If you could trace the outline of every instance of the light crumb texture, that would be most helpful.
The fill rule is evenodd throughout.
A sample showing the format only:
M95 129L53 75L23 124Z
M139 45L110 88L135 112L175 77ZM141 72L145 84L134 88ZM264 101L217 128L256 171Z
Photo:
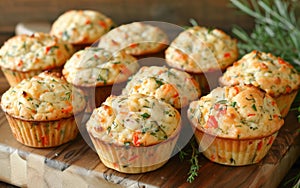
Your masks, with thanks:
M110 18L99 12L91 10L69 10L58 17L54 22L51 28L50 33L72 44L91 44L95 42L104 34L109 31L114 24Z
M188 110L188 117L194 126L207 133L220 137L238 139L249 139L258 138L270 135L279 130L282 125L283 125L284 121L280 114L278 107L274 99L264 92L252 86L239 86L227 87L220 87L216 88L209 94L200 98L200 100L192 102Z
M127 95L113 96L109 97L102 105L102 106L94 110L89 121L87 123L87 129L92 136L107 143L113 143L119 145L148 146L159 143L169 138L173 133L177 134L180 127L180 115L178 111L170 105L153 97L137 94L134 95L126 96Z
M72 115L82 111L85 107L85 100L82 92L74 88L63 79L54 73L44 72L32 78L24 80L14 87L12 87L2 95L1 102L1 106L3 111L14 117L30 121L48 121L71 117Z
M129 54L134 55L141 55L158 52L164 49L168 43L168 37L166 33L158 27L148 24L141 22L132 22L134 23L125 24L115 28L103 36L100 40L98 46L104 48L113 52L124 51Z
M90 47L83 50L77 52L69 59L65 65L63 70L63 74L67 81L75 85L80 86L88 87L97 86L112 85L112 84L126 81L128 78L130 76L138 70L139 66L136 58L130 55L123 52L112 53L108 51L101 48L94 47Z
M277 97L284 94L288 94L298 89L300 85L300 77L296 69L292 65L281 58L275 56L270 53L261 52L256 50L249 53L244 56L239 60L233 64L233 66L229 67L220 79L220 83L223 85L251 84L264 90L273 97Z
M149 67L142 67L130 80L123 91L123 94L132 94L139 93L151 96L164 101L170 104L176 108L180 108L188 105L190 101L197 99L201 94L198 84L192 76L185 72L174 69L170 69L166 67L151 66Z
M198 26L194 26L180 33L174 40L167 49L165 53L166 62L172 67L195 73L200 73L218 70L223 70L234 62L238 57L237 40L232 38L224 32L218 29L210 29L203 27Z
M66 61L72 55L74 51L71 45L66 43L54 36L44 33L35 33L32 35L21 35L15 36L6 41L0 50L0 66L7 69L15 70L23 72L35 70L45 70L54 68L62 66Z

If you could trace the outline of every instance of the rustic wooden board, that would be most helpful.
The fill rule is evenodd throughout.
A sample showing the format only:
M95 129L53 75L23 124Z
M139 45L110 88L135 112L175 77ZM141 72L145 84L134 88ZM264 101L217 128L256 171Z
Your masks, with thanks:
M300 155L300 139L298 135L299 131L300 125L297 121L296 114L292 112L287 116L286 121L267 156L258 164L241 167L230 167L217 164L210 162L201 155L199 159L201 166L198 176L192 184L186 182L187 174L189 167L188 160L180 161L178 155L173 156L166 165L156 171L135 175L123 174L107 168L102 164L97 155L85 142L80 136L75 140L59 147L46 149L36 149L24 146L16 141L12 135L7 121L3 112L1 110L0 115L0 180L15 185L25 187L106 187L212 187L277 187L285 175ZM3 76L4 75L0 75L0 89L2 94L9 87Z

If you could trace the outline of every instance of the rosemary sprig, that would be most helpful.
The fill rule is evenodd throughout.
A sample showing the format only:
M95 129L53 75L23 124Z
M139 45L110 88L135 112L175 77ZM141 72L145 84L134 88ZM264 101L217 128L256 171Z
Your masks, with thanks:
M199 151L197 147L196 146L195 139L194 139L191 141L192 153L190 160L190 164L191 164L188 174L189 175L187 179L187 183L188 182L190 183L194 181L195 177L199 176L198 175L199 168L200 168L198 160Z
M279 56L293 64L298 71L300 71L300 26L296 19L295 8L298 2L300 1L296 0L231 0L231 3L241 11L246 14L254 18L255 24L253 31L249 34L240 27L236 26L233 27L232 31L235 36L240 39L239 45L240 55L243 55L253 50L258 50L266 52L270 52L275 55Z
M189 143L190 143L191 149L191 150L186 151L180 150L179 155L180 160L183 161L186 156L191 156L190 160L189 158L190 168L188 174L187 182L192 183L198 175L198 170L199 172L200 167L198 159L198 157L200 153L197 147L197 145L196 141L194 137L192 137L192 138Z

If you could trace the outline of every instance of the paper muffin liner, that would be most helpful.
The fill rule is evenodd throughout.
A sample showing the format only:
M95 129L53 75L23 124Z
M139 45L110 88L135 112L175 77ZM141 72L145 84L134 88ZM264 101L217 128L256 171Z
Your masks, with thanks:
M79 131L76 124L75 117L73 116L69 118L64 118L59 120L47 121L28 121L16 118L6 113L6 117L9 123L12 132L16 140L21 143L27 146L40 148L44 148L58 146L63 144L76 138ZM75 115L81 117L84 113L79 113L81 114Z
M42 72L46 70L35 70L23 72L15 70L8 69L4 68L1 68L3 73L5 76L10 86L15 86L24 79L31 78L36 75L40 74ZM51 72L56 72L61 73L62 69L63 68L60 67L56 68L47 70Z
M278 131L268 136L263 137L259 138L249 139L233 139L217 137L209 134L207 134L197 128L195 131L195 136L201 150L206 158L213 162L225 165L234 166L241 166L253 164L260 162L265 156L271 147L278 133Z
M295 98L298 92L298 90L296 90L288 94L284 94L274 98L274 99L276 102L282 116L282 117L286 117Z
M94 145L97 153L103 164L107 167L123 173L127 173L131 174L142 173L152 171L157 169L164 165L172 156L172 153L174 149L179 136L180 128L177 128L176 132L170 137L166 140L157 144L149 146L127 146L123 145L123 146L111 143L111 144L101 140L95 137L90 133L89 134Z
M83 91L87 102L86 111L87 113L91 113L94 109L100 106L106 99L108 97L113 94L113 95L117 95L121 94L121 90L126 86L123 84L127 84L124 82L121 83L116 83L118 84L99 86L87 87L75 86Z

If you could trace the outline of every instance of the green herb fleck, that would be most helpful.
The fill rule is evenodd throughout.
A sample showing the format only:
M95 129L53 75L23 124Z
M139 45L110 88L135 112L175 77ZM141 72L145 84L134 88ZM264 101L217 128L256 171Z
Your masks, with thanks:
M227 102L227 100L221 100L216 102L216 103L222 104L226 104Z
M253 103L252 108L254 111L257 111L256 105L254 104Z
M151 115L147 113L144 113L140 115L145 119L149 118Z
M235 102L235 101L231 103L231 106L234 107L236 106L237 102Z

